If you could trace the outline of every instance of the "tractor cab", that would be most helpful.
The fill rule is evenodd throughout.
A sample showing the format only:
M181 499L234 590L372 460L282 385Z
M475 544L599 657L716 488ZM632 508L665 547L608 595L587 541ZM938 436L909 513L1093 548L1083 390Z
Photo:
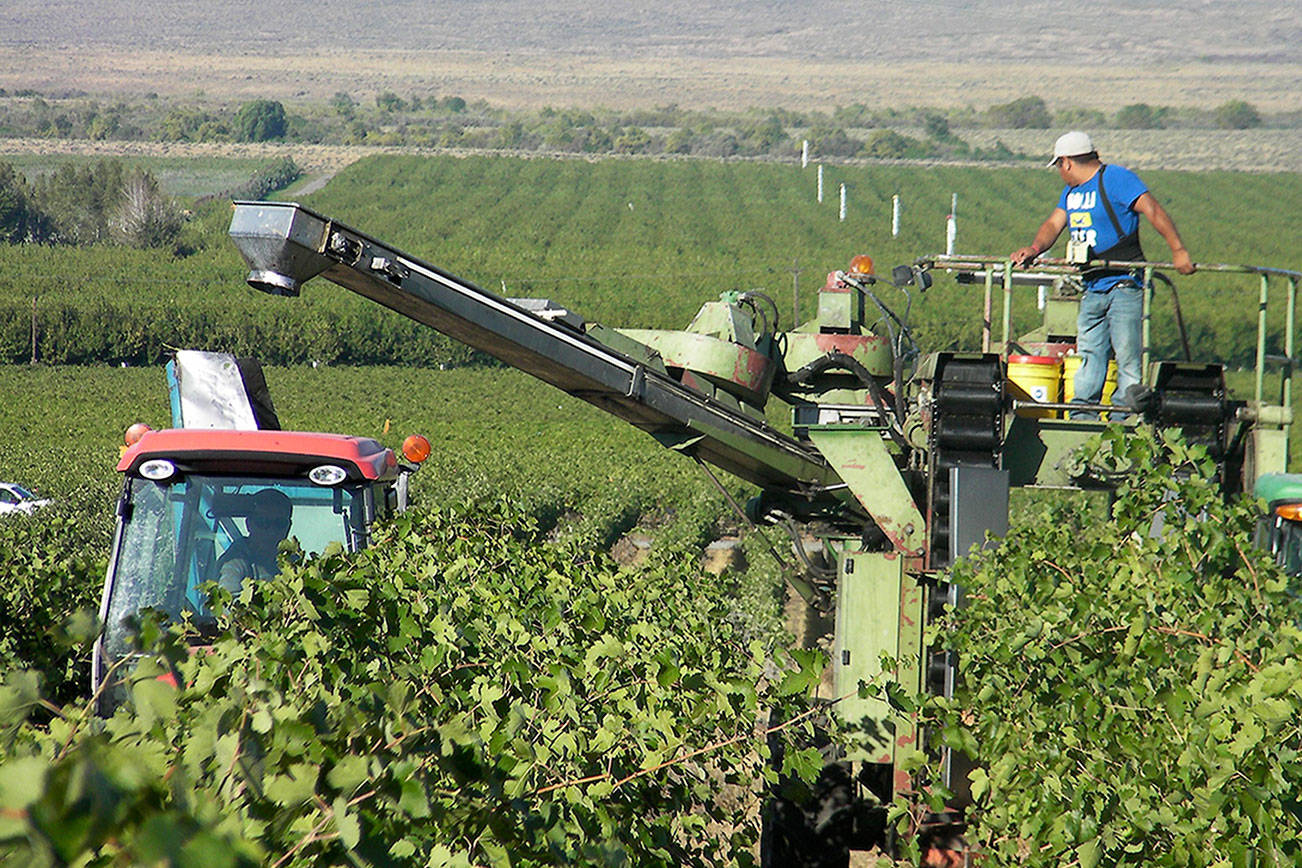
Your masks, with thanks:
M1292 577L1302 576L1302 474L1272 473L1261 476L1256 483L1254 495L1266 503L1267 508L1258 525L1258 544L1274 555L1276 561Z
M352 552L367 545L369 528L377 520L406 507L406 478L429 453L428 440L414 435L404 445L404 461L372 438L272 430L171 430L131 432L136 441L126 448L117 468L126 477L117 509L118 523L101 605L102 634L93 655L93 683L98 688L110 665L130 653L133 620L140 611L153 608L175 622L189 621L201 636L216 624L207 603L214 584L237 596L246 582L264 580L278 573L277 555L285 544L305 556L318 555L334 544Z

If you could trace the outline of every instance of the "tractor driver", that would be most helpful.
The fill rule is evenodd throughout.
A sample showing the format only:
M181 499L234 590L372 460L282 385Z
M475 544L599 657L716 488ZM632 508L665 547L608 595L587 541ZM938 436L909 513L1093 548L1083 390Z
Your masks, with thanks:
M267 579L278 573L277 555L280 542L287 538L291 524L292 504L288 496L280 491L268 488L252 494L250 511L246 519L247 536L234 541L218 559L219 584L233 594L238 594L244 578Z

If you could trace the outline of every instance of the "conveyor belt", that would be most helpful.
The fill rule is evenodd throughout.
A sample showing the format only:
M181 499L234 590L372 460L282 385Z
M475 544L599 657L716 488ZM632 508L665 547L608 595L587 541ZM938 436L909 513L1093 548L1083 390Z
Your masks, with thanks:
M933 391L933 418L928 454L930 548L928 566L934 570L950 564L951 505L950 469L957 466L1000 467L1003 433L1002 427L1003 413L1002 370L998 357L988 356L967 358L946 356L938 364Z
M229 232L250 267L249 284L277 295L297 295L302 284L317 274L499 359L604 410L651 434L662 444L696 456L762 487L796 493L840 481L819 452L605 345L567 324L550 321L498 296L295 203L237 202Z

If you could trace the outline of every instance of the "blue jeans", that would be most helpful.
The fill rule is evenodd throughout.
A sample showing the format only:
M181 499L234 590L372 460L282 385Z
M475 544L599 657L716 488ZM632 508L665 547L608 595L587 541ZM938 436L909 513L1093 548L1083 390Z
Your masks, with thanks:
M1122 401L1129 387L1141 382L1143 291L1133 282L1122 282L1106 292L1085 292L1080 304L1078 319L1077 352L1083 361L1075 377L1073 403L1100 403L1110 356L1114 356L1117 363L1117 380L1113 403ZM1095 411L1073 411L1070 417L1080 419L1098 419ZM1110 419L1117 420L1124 418L1126 413L1110 412Z

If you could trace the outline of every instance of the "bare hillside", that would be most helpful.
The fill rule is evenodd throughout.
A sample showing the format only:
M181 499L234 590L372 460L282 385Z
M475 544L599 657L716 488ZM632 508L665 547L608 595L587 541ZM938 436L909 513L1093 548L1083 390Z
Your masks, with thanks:
M0 3L0 87L18 90L194 94L235 100L258 95L319 100L341 90L363 95L385 89L457 94L510 106L572 105L827 106L857 102L880 105L985 105L1034 93L1055 106L1086 106L1109 110L1134 102L1205 106L1246 98L1267 111L1302 111L1302 65L1294 50L1302 35L1298 3L1273 0L1152 0L1138 3L1121 0L1025 0L1016 4L992 0L666 0L656 3L611 4L600 0L456 0L359 2L339 0L212 0L46 0L40 3Z
M335 0L284 0L270 5L262 0L47 0L41 3L6 3L0 6L0 43L48 51L90 46L215 53L297 52L320 48L426 52L436 51L549 52L647 58L745 56L842 59L848 62L1001 60L1076 63L1084 79L1090 67L1106 62L1139 63L1289 61L1302 33L1297 4L1264 0L1168 0L1161 2L1050 0L916 0L909 2L882 0L668 0L655 3L612 4L598 0L565 0L539 3L516 0L386 0L376 3Z

